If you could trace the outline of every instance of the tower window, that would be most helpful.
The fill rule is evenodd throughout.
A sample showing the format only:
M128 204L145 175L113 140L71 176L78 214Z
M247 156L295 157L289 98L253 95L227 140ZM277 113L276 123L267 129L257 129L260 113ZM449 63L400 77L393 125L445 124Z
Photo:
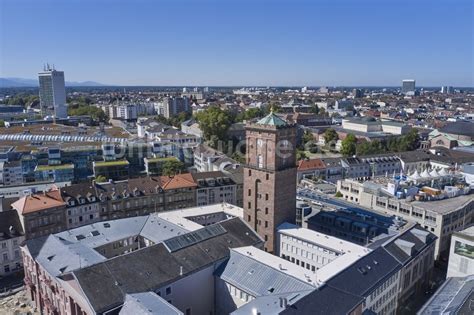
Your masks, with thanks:
M251 202L248 202L248 209L251 209Z
M268 235L264 235L265 242L266 241L268 241Z
M252 221L251 220L251 216L249 214L248 216L248 222Z
M262 155L258 155L258 166L259 168L263 168L263 159Z
M269 174L266 174L266 180L269 180Z
M268 215L268 207L266 207L265 210L265 214Z
M268 221L265 221L265 228L268 228Z
M268 200L269 198L268 192L266 195L265 193L265 200Z
M249 168L248 175L251 176L251 170Z
M251 196L251 189L248 189L248 196Z

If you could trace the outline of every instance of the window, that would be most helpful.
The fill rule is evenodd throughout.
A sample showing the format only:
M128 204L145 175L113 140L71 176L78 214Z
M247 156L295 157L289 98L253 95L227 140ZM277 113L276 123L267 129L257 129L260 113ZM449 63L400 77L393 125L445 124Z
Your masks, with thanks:
M265 214L268 215L268 207L266 207L265 210Z
M269 174L266 174L266 180L269 180Z
M265 221L265 228L268 228L268 221Z
M268 241L268 235L265 235L264 237L265 241Z
M171 287L167 287L166 290L166 295L170 295L171 293Z
M251 220L251 216L249 214L248 216L248 222L252 221Z
M258 166L259 168L263 168L263 159L262 155L258 155Z

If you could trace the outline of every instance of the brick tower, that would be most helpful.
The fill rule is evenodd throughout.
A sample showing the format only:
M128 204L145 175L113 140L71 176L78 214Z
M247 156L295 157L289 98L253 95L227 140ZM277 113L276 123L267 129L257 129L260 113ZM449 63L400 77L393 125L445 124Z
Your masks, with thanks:
M246 164L244 168L244 218L249 224L265 241L265 251L274 252L276 237L276 228L282 223L287 222L294 223L296 214L296 125L288 123L272 112L268 115L255 123L246 124Z

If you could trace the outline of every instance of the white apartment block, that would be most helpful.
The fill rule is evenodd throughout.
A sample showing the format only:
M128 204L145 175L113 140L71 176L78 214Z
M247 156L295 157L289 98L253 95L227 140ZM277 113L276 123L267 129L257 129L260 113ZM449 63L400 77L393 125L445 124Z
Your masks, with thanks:
M463 277L471 275L474 275L474 225L473 225L461 231L453 233L451 243L449 254L449 259L447 277Z

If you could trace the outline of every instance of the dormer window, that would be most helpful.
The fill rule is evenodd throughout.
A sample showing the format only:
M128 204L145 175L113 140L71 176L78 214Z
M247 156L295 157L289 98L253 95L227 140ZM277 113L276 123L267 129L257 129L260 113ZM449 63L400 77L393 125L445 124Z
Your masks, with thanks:
M80 198L79 201L80 204L84 204L85 202L85 198Z
M69 205L70 206L74 206L75 205L75 201L71 199L71 201L70 199L68 203Z

